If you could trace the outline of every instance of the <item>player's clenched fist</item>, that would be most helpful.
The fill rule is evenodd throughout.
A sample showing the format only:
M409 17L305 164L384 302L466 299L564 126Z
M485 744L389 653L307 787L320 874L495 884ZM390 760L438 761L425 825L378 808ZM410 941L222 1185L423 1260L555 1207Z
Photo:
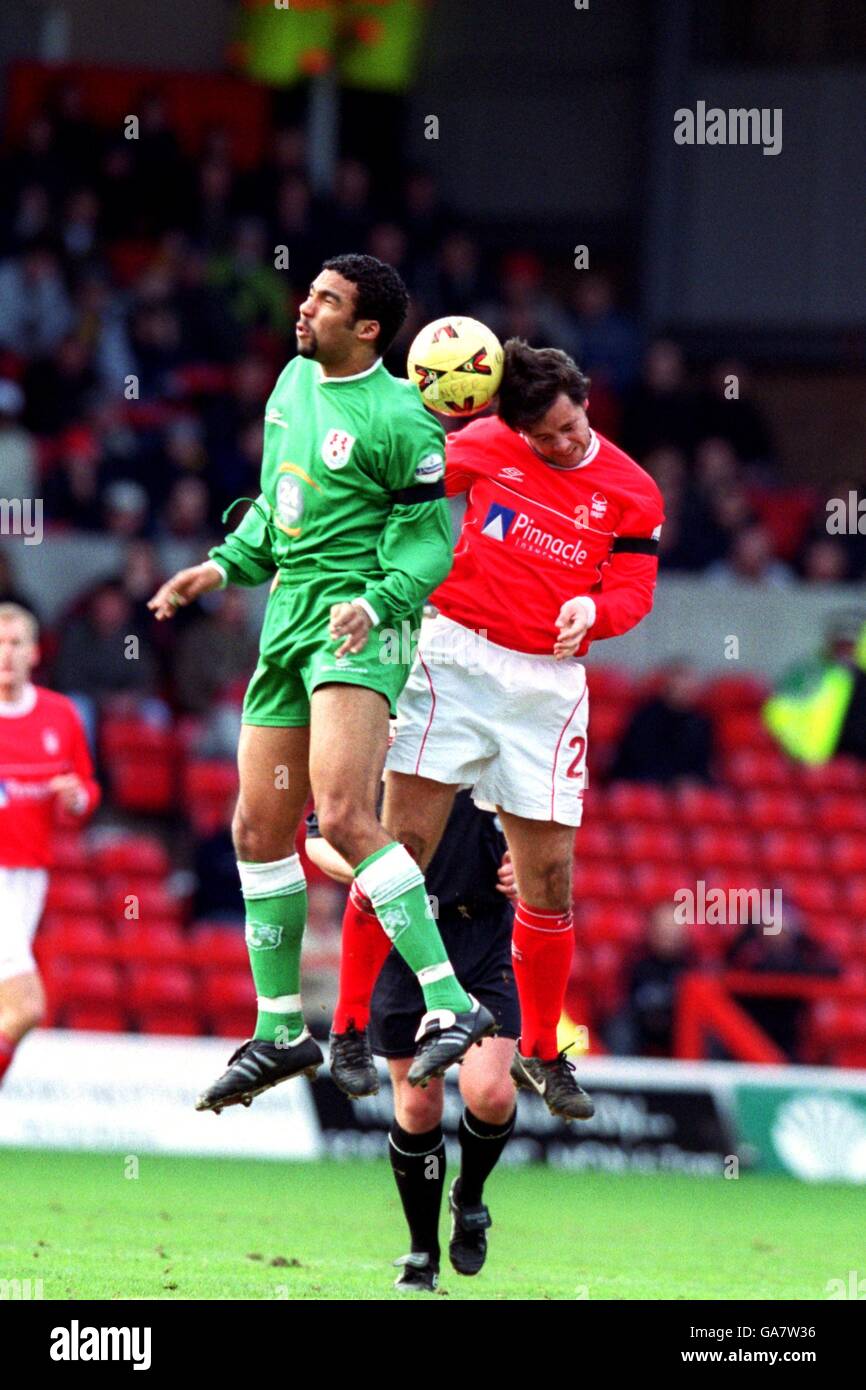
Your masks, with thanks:
M185 606L202 595L219 587L222 582L222 574L215 564L209 561L199 565L182 570L162 585L147 605L158 621L172 618L177 608Z
M332 639L345 638L334 655L340 657L348 653L356 654L361 652L366 644L367 638L372 625L371 620L365 610L358 605L345 602L331 605L329 631Z
M558 659L574 656L581 644L591 624L590 603L579 597L566 601L562 606L556 621L556 626L559 631L554 647L554 655Z

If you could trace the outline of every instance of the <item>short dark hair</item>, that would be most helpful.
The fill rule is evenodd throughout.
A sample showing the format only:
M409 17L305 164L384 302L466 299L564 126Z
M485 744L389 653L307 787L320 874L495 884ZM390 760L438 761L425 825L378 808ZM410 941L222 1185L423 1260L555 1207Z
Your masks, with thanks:
M588 397L589 381L569 355L556 348L533 349L523 339L511 338L505 343L503 376L499 391L498 415L507 425L515 430L531 428L543 417L560 394L565 393L575 404L584 405Z
M409 295L403 280L393 267L370 255L351 253L330 257L322 265L322 270L332 270L356 286L355 318L373 319L379 322L380 330L376 345L380 355L386 352L405 320L409 304Z

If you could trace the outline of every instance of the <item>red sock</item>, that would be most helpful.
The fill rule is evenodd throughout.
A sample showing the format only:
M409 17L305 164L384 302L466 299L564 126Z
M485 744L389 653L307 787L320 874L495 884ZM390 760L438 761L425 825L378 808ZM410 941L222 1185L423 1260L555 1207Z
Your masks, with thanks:
M558 1055L557 1034L574 951L573 919L571 909L564 913L534 909L518 898L512 941L512 956L520 1003L522 1029L519 1050L524 1055L552 1061Z
M332 1025L335 1032L343 1033L352 1021L358 1030L366 1028L369 1021L371 995L380 970L391 948L391 943L384 931L366 895L353 882L343 915L339 984L339 994Z
M1 1082L13 1059L16 1047L16 1043L14 1042L5 1035L0 1032L0 1082Z

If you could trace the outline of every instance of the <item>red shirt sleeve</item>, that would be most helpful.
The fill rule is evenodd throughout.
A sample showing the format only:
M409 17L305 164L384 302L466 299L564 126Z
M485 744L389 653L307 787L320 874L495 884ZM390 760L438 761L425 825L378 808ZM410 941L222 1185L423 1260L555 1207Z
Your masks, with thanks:
M587 636L592 640L622 635L635 626L651 611L658 569L657 547L664 516L662 495L652 480L647 478L648 486L642 495L636 496L620 520L610 559L602 570L600 584L591 595L596 606L596 619ZM626 547L633 541L638 548L632 551Z
M57 811L57 818L60 824L65 825L81 824L91 816L101 801L101 791L98 783L95 779L93 765L83 726L73 705L69 710L70 724L70 743L69 752L71 769L81 780L87 800L78 814L65 811L58 806Z

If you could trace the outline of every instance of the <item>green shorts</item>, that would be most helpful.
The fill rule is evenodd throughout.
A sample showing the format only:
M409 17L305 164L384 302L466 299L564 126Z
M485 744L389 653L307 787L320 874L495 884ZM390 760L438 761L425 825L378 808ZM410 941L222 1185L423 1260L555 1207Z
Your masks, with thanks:
M310 700L313 690L326 683L345 683L373 689L386 697L392 718L396 713L396 702L408 677L410 666L408 643L389 641L381 629L371 630L364 651L338 658L334 655L342 640L329 637L330 609L334 603L345 602L360 591L357 582L347 592L345 576L329 585L321 580L301 585L282 583L270 594L261 635L259 661L246 692L241 722L256 726L301 727L310 723Z

